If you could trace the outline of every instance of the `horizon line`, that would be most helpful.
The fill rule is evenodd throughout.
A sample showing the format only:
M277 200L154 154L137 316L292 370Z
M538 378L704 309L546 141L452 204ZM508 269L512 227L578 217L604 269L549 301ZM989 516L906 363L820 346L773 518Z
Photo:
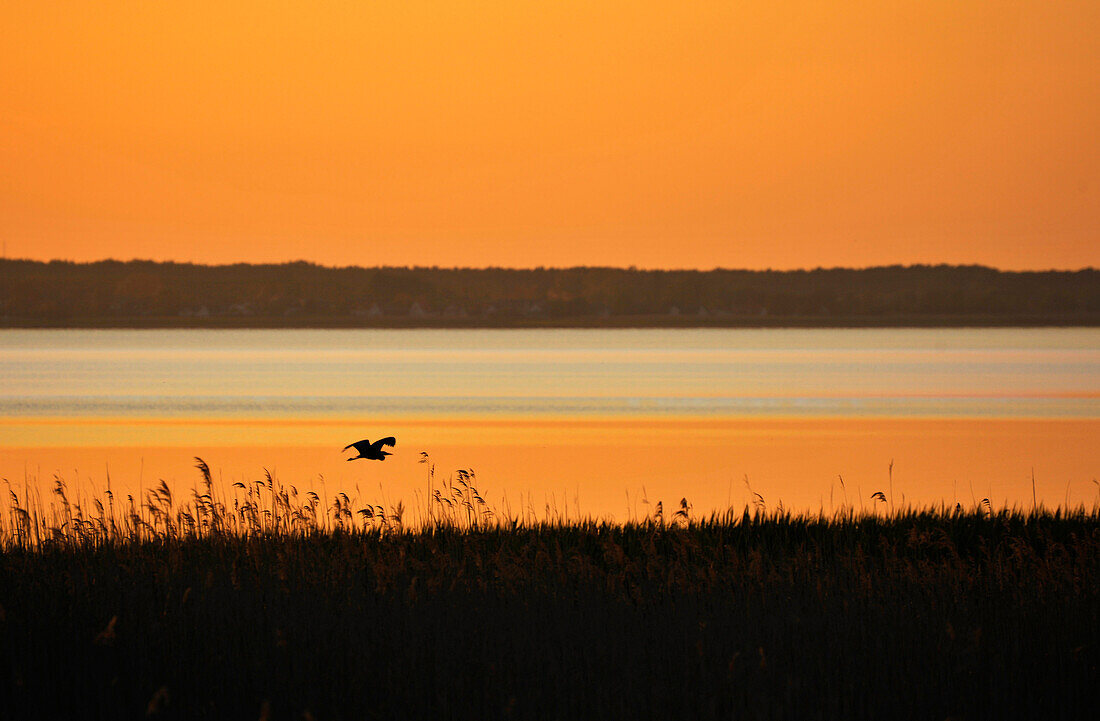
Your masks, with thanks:
M496 270L521 271L611 270L633 272L762 272L787 273L829 271L858 271L892 269L941 268L990 270L1000 273L1064 273L1095 272L1097 267L1090 265L1073 268L1041 268L1009 269L982 263L900 263L853 266L777 267L745 267L715 266L707 268L697 267L654 267L631 265L611 265L511 266L499 265L471 266L410 265L338 265L303 259L255 262L245 260L233 262L210 262L132 257L128 259L109 257L92 260L77 260L58 258L5 257L0 257L0 262L22 262L46 264L60 263L78 265L145 263L216 268L243 266L253 267L303 265L333 270L359 269L364 270L414 270L477 271Z

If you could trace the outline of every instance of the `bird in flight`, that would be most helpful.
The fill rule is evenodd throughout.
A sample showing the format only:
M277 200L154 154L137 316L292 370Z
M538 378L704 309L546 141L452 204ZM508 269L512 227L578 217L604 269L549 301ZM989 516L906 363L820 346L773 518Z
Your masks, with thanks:
M373 443L366 439L351 444L342 449L345 451L352 448L356 449L359 455L346 460L350 461L360 459L384 461L386 457L393 454L381 449L385 446L395 447L396 439L392 436L377 440Z

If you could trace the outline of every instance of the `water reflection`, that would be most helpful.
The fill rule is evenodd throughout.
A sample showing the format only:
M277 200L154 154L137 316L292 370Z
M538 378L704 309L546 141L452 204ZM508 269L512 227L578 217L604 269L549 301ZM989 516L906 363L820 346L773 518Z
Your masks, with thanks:
M136 490L159 477L187 488L194 480L191 456L202 455L225 481L258 478L265 466L302 488L323 483L414 503L423 469L414 462L420 450L430 451L442 473L473 467L492 501L536 506L578 502L585 513L621 517L645 510L641 499L692 500L698 512L748 502L745 477L767 500L814 510L836 502L839 475L853 501L882 489L890 459L896 460L896 498L922 503L988 497L996 501L1031 503L1030 470L1036 468L1038 494L1049 503L1094 502L1100 470L1100 331L1093 329L989 330L724 330L520 331L7 331L0 333L0 476L16 483L59 474L90 492L104 486L108 467L115 487ZM347 438L392 435L402 439L394 457L368 468L350 468L338 451Z

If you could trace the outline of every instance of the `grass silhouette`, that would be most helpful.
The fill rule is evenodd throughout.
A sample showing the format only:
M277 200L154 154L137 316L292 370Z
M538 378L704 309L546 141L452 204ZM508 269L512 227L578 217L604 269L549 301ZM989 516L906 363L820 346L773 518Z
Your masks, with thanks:
M0 716L11 718L532 718L1082 718L1094 712L1100 685L1100 516L1097 509L995 509L984 499L970 508L890 509L883 492L863 513L848 504L832 515L802 516L768 506L760 494L754 507L696 518L687 499L628 524L504 512L488 507L470 470L440 480L427 457L428 492L415 524L404 507L368 504L340 493L324 499L266 476L256 483L217 489L206 463L196 460L201 479L187 500L176 499L163 482L139 499L71 501L60 478L46 502L12 491L0 527Z

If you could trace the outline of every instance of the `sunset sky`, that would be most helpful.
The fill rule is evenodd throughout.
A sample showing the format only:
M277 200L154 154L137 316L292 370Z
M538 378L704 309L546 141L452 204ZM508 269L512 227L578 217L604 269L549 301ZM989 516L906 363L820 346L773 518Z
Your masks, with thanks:
M983 263L1005 268L1077 268L1100 263L1100 2L936 0L546 2L331 2L157 1L88 3L4 0L0 12L0 232L8 257L89 259L134 257L209 262L310 260L326 264L505 265L783 268L918 262Z

